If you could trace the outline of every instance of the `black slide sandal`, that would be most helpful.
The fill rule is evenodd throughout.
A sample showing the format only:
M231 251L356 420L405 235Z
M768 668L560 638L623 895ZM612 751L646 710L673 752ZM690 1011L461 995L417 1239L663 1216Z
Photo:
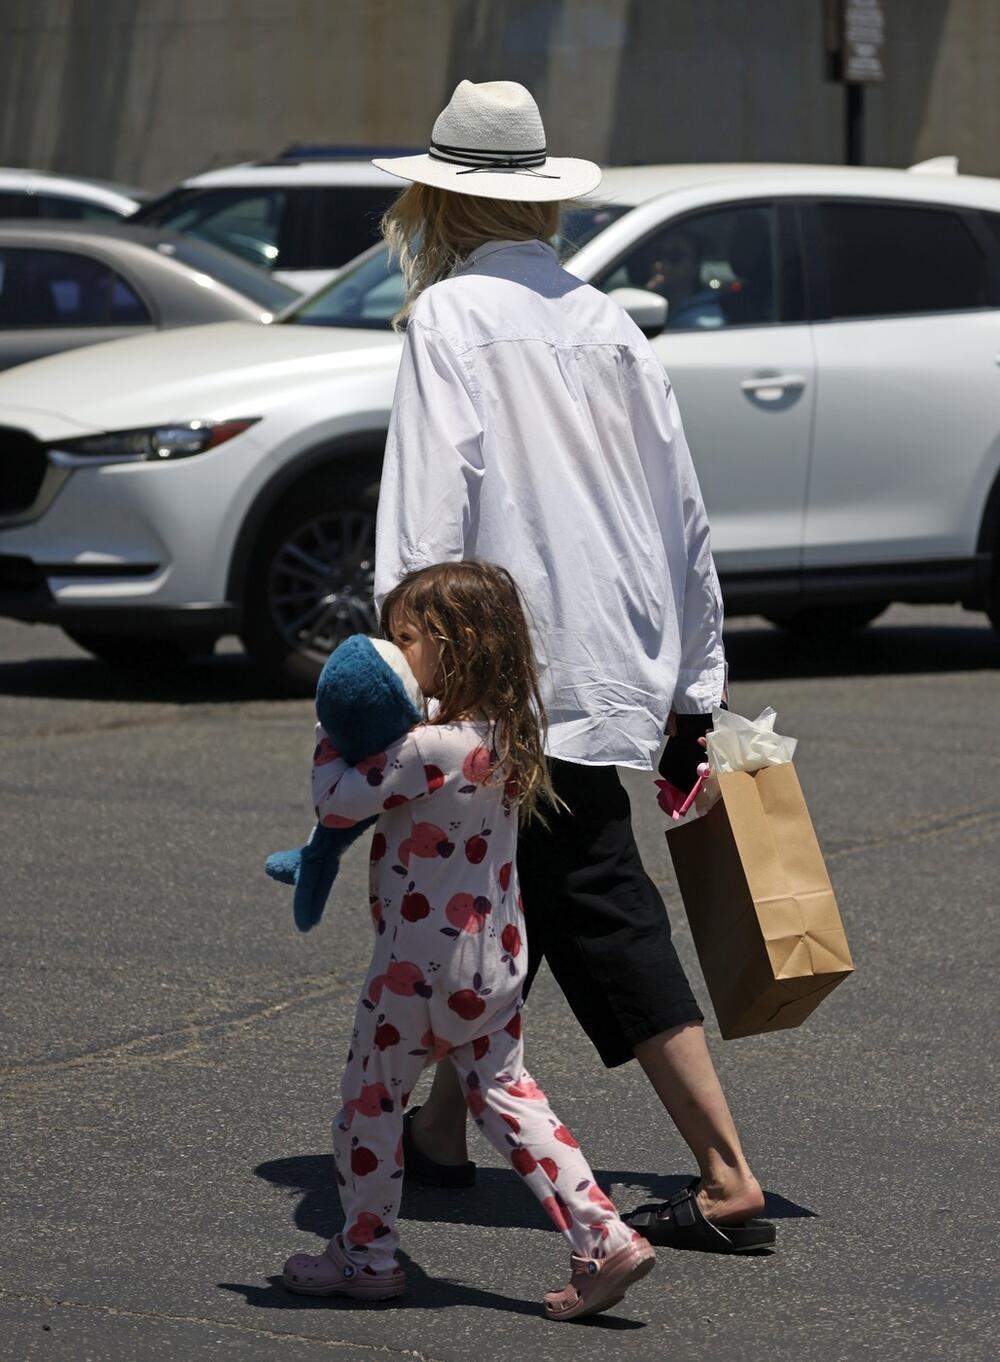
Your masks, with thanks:
M471 1161L456 1165L441 1164L421 1153L413 1137L413 1119L420 1108L416 1107L404 1114L403 1126L404 1179L407 1183L449 1189L469 1188L476 1182L476 1164Z
M735 1254L774 1249L776 1240L775 1227L766 1222L753 1219L739 1225L717 1225L706 1218L696 1201L696 1181L661 1204L645 1205L622 1217L626 1224L636 1230L655 1246L687 1250Z

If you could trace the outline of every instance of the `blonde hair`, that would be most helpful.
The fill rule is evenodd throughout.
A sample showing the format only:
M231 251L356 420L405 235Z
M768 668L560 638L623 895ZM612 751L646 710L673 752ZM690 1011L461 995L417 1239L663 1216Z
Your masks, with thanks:
M557 234L561 204L557 202L528 202L477 197L414 182L400 194L382 218L381 229L392 256L398 259L405 283L406 302L391 324L400 330L418 296L430 285L446 277L474 249L488 240L545 240Z
M492 768L508 783L509 797L518 797L521 820L541 816L542 803L555 807L561 803L553 791L544 752L545 712L538 685L537 668L520 591L511 575L502 567L475 560L441 563L409 573L384 599L379 621L383 636L390 639L394 629L408 619L439 644L438 708L431 723L446 724L480 711L491 723Z

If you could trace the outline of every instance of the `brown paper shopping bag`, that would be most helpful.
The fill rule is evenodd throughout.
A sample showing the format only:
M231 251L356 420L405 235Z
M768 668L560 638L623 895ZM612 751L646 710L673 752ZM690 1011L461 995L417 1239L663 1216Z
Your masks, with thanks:
M793 765L787 762L751 772L737 771L717 776L721 796L704 816L668 831L667 840L700 963L724 1039L798 1026L828 993L854 969L834 894Z

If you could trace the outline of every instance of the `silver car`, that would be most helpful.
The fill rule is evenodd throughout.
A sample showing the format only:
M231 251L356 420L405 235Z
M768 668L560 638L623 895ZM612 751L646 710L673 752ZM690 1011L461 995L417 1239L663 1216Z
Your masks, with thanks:
M164 230L116 223L40 223L36 221L0 221L0 369L74 348L163 329L224 321L268 321L298 296L296 291L255 267L210 244Z

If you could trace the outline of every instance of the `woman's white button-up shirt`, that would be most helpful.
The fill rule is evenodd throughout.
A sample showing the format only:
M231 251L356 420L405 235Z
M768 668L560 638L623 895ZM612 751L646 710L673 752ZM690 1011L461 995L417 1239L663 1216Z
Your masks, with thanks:
M548 754L581 764L613 764L649 769L658 751L668 711L703 714L722 698L725 682L721 595L711 554L707 519L672 388L646 338L614 301L562 269L552 248L539 242L493 242L475 250L460 269L419 296L407 327L385 455L378 512L375 590L377 603L409 571L441 561L476 558L503 565L517 580L527 604L549 723Z

